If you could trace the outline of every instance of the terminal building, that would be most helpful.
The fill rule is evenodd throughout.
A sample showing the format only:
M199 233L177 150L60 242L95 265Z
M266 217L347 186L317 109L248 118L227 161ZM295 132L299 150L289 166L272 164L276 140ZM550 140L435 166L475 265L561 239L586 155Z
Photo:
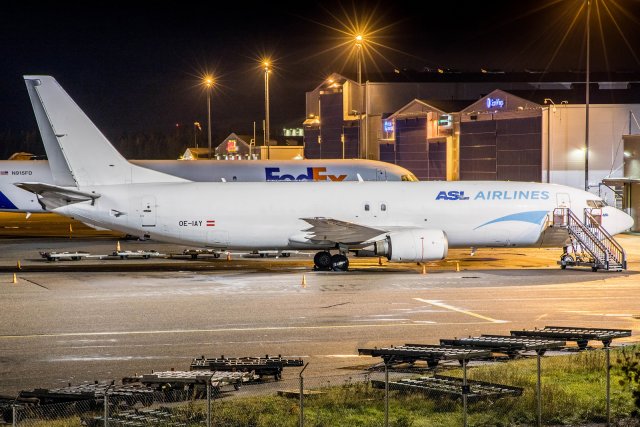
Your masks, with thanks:
M626 208L640 225L640 219L634 207L640 202L640 167L640 73L591 73L589 92L589 144L588 177L585 176L586 90L585 73L407 73L376 76L362 85L335 72L306 95L306 118L304 122L305 158L366 158L387 161L409 169L421 180L502 180L548 182L589 189L610 203Z

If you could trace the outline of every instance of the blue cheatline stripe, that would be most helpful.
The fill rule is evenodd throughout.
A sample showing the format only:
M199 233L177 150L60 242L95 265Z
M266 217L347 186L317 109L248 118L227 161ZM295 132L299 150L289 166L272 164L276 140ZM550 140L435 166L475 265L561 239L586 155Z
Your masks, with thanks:
M13 209L17 210L18 209L0 190L0 209Z
M527 222L535 224L540 224L545 217L548 213L548 211L528 211L509 215L494 219L479 226L474 229L474 230L485 226L491 224L500 222L511 221L516 221Z

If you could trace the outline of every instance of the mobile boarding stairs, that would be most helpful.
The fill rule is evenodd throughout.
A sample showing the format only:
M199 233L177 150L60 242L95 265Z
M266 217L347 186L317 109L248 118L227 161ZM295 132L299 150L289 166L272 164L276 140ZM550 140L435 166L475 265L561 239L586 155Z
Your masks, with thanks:
M589 266L594 272L600 269L611 271L621 271L627 268L626 254L622 247L601 225L602 213L600 209L592 209L588 208L584 210L584 222L569 208L555 208L553 215L553 220L551 226L556 229L564 229L568 232L570 243L564 247L564 251L558 264L564 269L568 266Z

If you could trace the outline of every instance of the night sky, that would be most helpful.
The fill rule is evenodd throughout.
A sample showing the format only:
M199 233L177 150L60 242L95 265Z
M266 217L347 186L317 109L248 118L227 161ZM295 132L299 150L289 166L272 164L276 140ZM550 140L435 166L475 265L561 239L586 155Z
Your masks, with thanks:
M515 71L530 69L556 71L577 70L585 68L585 11L571 24L584 0L495 0L491 2L448 1L367 3L303 2L291 9L273 2L226 2L224 12L217 7L219 2L193 3L186 1L166 5L153 2L29 2L9 0L0 5L0 132L36 129L22 74L46 74L53 75L110 139L125 132L172 131L177 123L191 127L194 121L206 122L206 96L198 84L200 74L209 69L219 81L212 95L213 138L218 141L230 132L251 133L254 120L260 130L264 112L264 82L258 59L266 54L274 59L276 68L270 79L272 134L284 126L299 126L305 115L305 91L310 91L333 71L355 76L355 60L346 58L349 47L331 49L348 39L338 31L349 19L370 20L373 28L383 28L371 38L382 46L366 60L366 70L445 68L464 71L477 71L482 68ZM591 66L593 71L640 70L640 1L593 0Z

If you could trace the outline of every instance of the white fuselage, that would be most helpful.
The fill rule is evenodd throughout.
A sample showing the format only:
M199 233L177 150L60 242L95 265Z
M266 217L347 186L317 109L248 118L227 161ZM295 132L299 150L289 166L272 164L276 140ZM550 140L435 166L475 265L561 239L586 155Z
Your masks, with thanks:
M133 234L148 234L154 239L191 245L243 249L315 249L322 246L304 239L310 226L303 218L330 218L383 230L381 236L395 229L418 228L445 231L450 247L488 246L533 246L539 244L541 234L555 207L569 207L578 214L588 207L586 200L600 200L592 194L572 188L553 184L478 181L474 182L381 182L303 183L177 183L114 185L81 189L101 194L93 206L88 202L72 204L54 211L102 227ZM612 235L624 231L632 225L631 217L613 207L604 207L603 212L603 225Z
M408 170L396 165L378 161L355 159L321 159L307 160L254 160L208 161L152 160L135 160L130 163L155 171L197 182L254 182L277 181L357 181L361 179L367 181L393 181L416 180L415 176ZM42 208L34 194L17 187L13 184L27 181L51 184L55 184L48 161L37 160L35 161L0 161L0 211L41 213L46 211Z

